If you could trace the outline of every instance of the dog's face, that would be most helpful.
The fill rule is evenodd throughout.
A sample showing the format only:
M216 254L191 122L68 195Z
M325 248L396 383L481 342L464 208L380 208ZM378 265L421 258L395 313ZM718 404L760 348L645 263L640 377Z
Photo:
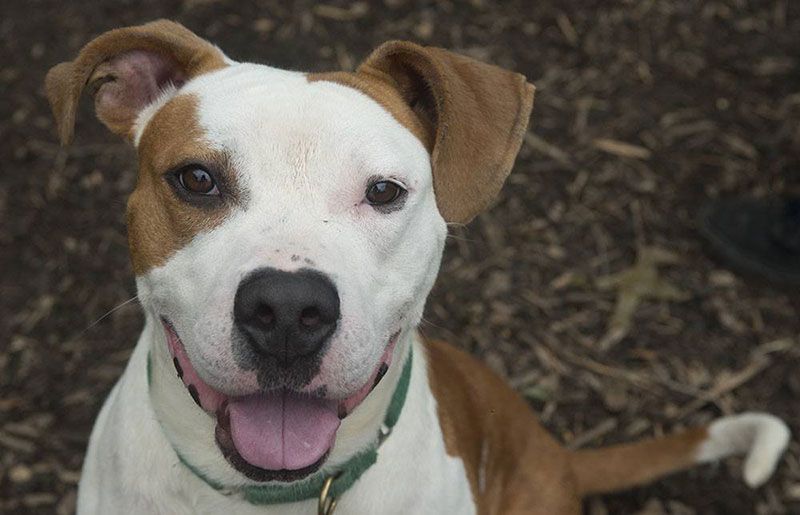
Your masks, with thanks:
M220 450L234 468L252 480L297 480L316 470L328 457L342 420L357 409L392 365L397 342L417 325L439 266L448 221L465 222L492 199L512 165L531 107L532 88L519 76L442 51L404 43L389 44L376 51L357 72L310 75L228 60L214 47L174 23L160 22L105 34L87 46L76 61L53 68L46 86L64 138L70 137L77 97L85 82L94 89L96 110L103 123L138 146L140 175L128 205L129 240L140 300L150 318L163 326L166 343L158 355L173 361L187 393L205 412Z
M435 203L428 153L420 141L374 101L357 90L329 81L309 81L305 75L252 64L234 64L192 80L149 119L140 119L137 128L142 178L129 203L130 234L141 302L175 329L205 383L229 395L246 395L254 391L287 388L312 394L322 392L333 398L346 398L366 382L394 334L419 322L424 300L436 273L446 230ZM167 225L191 223L196 233L185 239L182 227L152 231L153 213L161 212ZM177 123L189 130L176 132L163 129Z

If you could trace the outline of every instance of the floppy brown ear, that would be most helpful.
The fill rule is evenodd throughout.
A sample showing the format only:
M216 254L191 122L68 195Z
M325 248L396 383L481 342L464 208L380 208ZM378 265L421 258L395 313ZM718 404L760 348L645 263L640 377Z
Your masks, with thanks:
M424 47L406 41L392 41L382 45L373 52L356 72L392 84L433 133L432 163L434 187L439 210L446 221L465 223L486 208L499 191L511 169L524 137L533 103L534 88L523 75L505 70L440 48Z
M225 57L221 51L180 24L166 20L159 20L142 25L111 30L91 41L82 49L75 60L56 65L48 73L45 80L45 90L56 120L58 132L63 145L72 139L77 106L82 92L87 86L94 96L96 115L111 131L130 139L135 121L142 109L158 98L162 91L172 85L179 87L194 76L226 66Z

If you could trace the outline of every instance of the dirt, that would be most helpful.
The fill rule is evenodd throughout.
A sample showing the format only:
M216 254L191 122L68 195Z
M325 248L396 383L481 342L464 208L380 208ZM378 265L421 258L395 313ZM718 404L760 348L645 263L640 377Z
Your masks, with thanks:
M708 0L449 2L305 2L197 0L78 2L12 0L0 5L1 68L0 139L0 415L0 512L71 514L83 454L95 414L127 361L142 321L135 293L126 247L123 206L135 180L135 155L94 121L88 101L81 109L75 145L60 150L41 86L47 68L72 57L85 42L104 30L163 17L176 19L223 48L233 58L304 70L349 69L382 41L399 37L454 49L525 73L538 87L531 131L513 173L495 207L466 227L454 227L422 329L426 335L444 337L480 356L528 397L547 427L568 445L592 446L658 434L725 414L757 409L780 415L800 435L799 294L738 276L707 256L694 222L701 203L715 197L780 194L800 185L800 4L789 1ZM698 468L629 492L586 500L588 514L735 514L800 513L800 446L795 438L774 479L755 492L743 485L739 459ZM616 308L617 298L635 299L627 309Z

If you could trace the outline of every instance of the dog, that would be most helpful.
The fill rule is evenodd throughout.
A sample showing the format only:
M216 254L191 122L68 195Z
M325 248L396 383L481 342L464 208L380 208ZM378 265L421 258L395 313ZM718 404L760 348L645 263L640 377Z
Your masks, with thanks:
M479 361L445 343L424 340L416 330L439 267L449 223L466 223L491 203L511 169L526 131L535 92L524 76L438 48L397 41L382 44L353 72L305 73L234 61L213 45L177 23L163 20L107 32L88 43L74 60L52 67L44 81L61 142L71 141L81 92L91 92L99 121L137 147L139 176L126 208L130 253L146 324L124 372L104 404L93 428L79 486L77 513L250 514L578 514L583 496L629 488L696 464L744 453L744 480L754 488L769 479L790 439L786 424L769 414L752 413L723 417L707 426L631 444L584 451L567 451L541 427L525 401Z

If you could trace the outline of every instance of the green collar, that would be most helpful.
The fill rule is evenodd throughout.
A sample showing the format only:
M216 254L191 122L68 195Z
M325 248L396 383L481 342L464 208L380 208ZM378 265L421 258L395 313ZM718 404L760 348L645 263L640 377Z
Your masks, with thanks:
M378 437L371 447L357 454L338 467L338 470L329 473L317 472L305 479L285 486L276 484L242 486L238 488L228 488L208 478L176 451L176 455L182 464L200 479L214 489L226 495L240 495L248 502L255 505L262 505L290 503L319 498L322 490L329 478L333 477L328 496L337 499L345 492L377 461L378 449L397 422L405 402L410 381L412 362L412 349L410 348L399 380L389 405ZM152 377L150 356L148 354L147 367L148 386Z

